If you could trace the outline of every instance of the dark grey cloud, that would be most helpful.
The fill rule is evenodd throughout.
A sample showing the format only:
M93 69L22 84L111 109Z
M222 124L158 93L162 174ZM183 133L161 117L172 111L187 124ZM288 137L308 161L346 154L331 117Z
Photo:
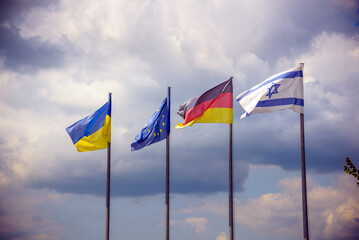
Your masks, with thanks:
M357 12L359 5L355 8L347 8L332 1L313 0L315 1L302 1L298 2L292 1L280 1L281 7L272 16L276 19L267 31L274 31L266 36L269 38L265 40L271 45L263 44L252 50L261 58L268 61L275 61L282 57L295 56L305 51L310 47L310 43L313 37L323 32L334 32L344 34L348 36L352 36L359 33L359 29L356 23L359 19Z
M335 1L313 0L315 1L279 1L275 3L263 3L259 4L254 2L244 5L234 1L226 3L225 7L220 7L209 10L205 8L195 12L202 14L203 22L195 18L184 9L179 8L171 13L172 18L168 19L154 10L158 6L154 2L152 10L146 11L136 19L128 21L133 28L140 31L130 33L136 35L136 40L127 46L132 51L140 56L151 64L153 70L158 74L162 74L167 71L163 66L171 70L171 64L176 62L176 70L184 64L192 69L198 67L196 63L196 53L207 48L211 54L208 58L215 57L217 47L222 47L226 56L235 64L240 61L241 54L247 52L253 53L263 61L274 62L281 58L294 58L309 49L313 36L319 35L323 32L335 32L348 36L352 36L359 33L359 29L356 25L359 19L357 12L358 6L349 8ZM170 21L178 31L166 31L166 25ZM184 62L174 58L173 51L180 51ZM169 48L169 43L173 44L174 38L178 47L174 49ZM189 24L184 28L186 21L191 22L192 19L193 24ZM211 41L201 43L204 38ZM148 23L153 23L150 28ZM221 59L217 59L220 65Z
M15 23L23 20L22 18L22 14L36 7L48 7L58 2L58 0L33 0L29 1L17 0L2 0L0 4L0 23L9 22L15 22Z
M60 46L57 46L41 40L41 38L34 37L29 39L23 38L20 34L18 29L11 29L7 27L3 26L0 29L0 55L5 59L4 66L7 68L15 71L24 72L35 72L38 70L46 68L55 68L62 67L64 63L64 53Z
M170 165L170 170L171 174L170 179L171 193L190 194L212 194L216 192L224 192L228 191L228 146L220 144L215 148L205 143L200 147L189 146L177 148L172 147ZM150 146L138 152L129 152L123 151L117 155L112 155L111 193L114 197L123 196L135 197L159 194L163 194L165 190L165 162L164 147L164 142L160 142L158 147L154 148ZM52 177L40 178L34 177L27 182L32 188L48 189L63 193L90 194L104 196L106 189L106 170L93 170L96 169L105 169L101 165L101 161L97 161L90 157L91 160L87 159L86 166L75 161L71 166L67 165L52 175ZM234 157L234 191L244 191L243 183L248 176L248 165L240 162ZM90 173L85 175L77 176L69 173L77 170L82 170L87 169ZM120 158L127 159L125 162L115 160Z
M318 236L318 240L357 240L359 237L359 229L358 231L359 223L357 226L353 227L348 227L344 230L342 230L346 232L341 234L345 235L347 236L335 237L325 237Z
M14 231L11 231L7 232L0 232L0 239L23 239L29 237L30 234L28 232Z
M24 21L23 16L33 8L39 7L44 8L55 4L58 1L49 1L37 0L33 1L9 0L1 1L0 12L0 55L4 60L4 66L9 69L21 72L35 72L40 69L47 68L54 68L63 66L64 62L64 53L60 46L54 45L48 42L44 41L39 37L25 38L21 36L17 25Z
M242 159L252 164L276 165L288 170L300 170L301 166L301 160L299 128L299 114L287 110L288 112L282 112L272 113L276 116L269 116L266 114L259 114L251 116L243 122L243 127L241 127L241 122L239 122L236 136L243 136L243 138L239 137L238 152L242 153ZM349 136L343 135L342 130L325 122L323 118L322 128L317 131L310 130L312 129L305 126L306 165L308 170L318 173L339 172L343 170L343 165L347 156L357 159L359 156L359 150L353 145L353 141ZM293 133L289 135L284 139L281 139L288 129ZM305 124L310 122L305 118Z

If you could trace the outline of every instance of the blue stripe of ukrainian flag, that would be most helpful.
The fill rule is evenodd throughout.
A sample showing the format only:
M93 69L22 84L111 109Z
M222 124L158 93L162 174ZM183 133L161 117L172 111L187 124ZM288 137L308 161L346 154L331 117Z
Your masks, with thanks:
M90 115L80 120L67 128L66 129L78 151L83 152L96 150L103 149L108 147L108 142L111 143L111 93L110 95L109 101L105 104L99 109Z

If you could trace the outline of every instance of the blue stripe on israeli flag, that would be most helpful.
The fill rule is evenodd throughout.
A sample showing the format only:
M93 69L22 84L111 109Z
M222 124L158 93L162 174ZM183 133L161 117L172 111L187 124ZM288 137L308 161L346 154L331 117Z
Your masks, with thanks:
M304 106L304 101L303 99L293 98L282 98L278 99L275 99L260 101L257 103L256 107L268 107L286 105L295 105Z

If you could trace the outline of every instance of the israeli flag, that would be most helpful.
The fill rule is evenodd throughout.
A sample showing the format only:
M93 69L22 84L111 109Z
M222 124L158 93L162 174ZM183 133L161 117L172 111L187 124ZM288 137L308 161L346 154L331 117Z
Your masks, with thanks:
M300 113L304 113L304 105L303 82L303 64L300 64L300 66L277 74L267 79L261 83L242 93L235 98L244 109L245 113L240 117L242 119L256 113L270 113L279 110L291 109L295 112Z

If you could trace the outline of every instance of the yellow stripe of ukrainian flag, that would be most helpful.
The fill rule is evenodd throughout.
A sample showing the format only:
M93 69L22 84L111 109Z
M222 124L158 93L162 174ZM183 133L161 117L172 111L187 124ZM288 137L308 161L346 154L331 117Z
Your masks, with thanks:
M107 148L108 146L108 142L111 143L111 117L108 115L106 115L106 120L105 118L104 126L91 135L87 137L84 137L75 144L77 151L82 152L97 150Z

